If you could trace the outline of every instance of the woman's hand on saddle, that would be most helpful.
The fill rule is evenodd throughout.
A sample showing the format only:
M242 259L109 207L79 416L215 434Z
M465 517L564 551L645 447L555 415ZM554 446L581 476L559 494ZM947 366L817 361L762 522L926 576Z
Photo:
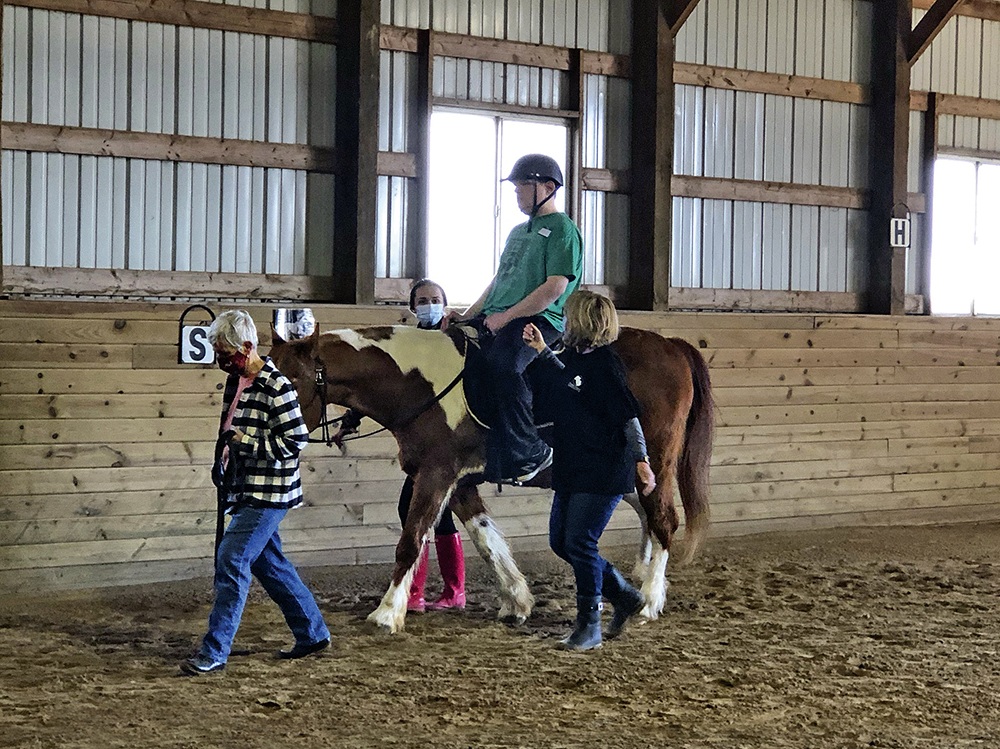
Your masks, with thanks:
M641 496L648 496L656 487L656 480L655 475L649 463L645 461L641 461L636 463L637 489Z
M444 331L447 330L450 324L464 322L471 317L455 310L451 310L446 312L444 316L442 317L440 330Z
M522 338L526 344L540 354L546 348L546 344L539 329L532 323L527 323L523 331Z

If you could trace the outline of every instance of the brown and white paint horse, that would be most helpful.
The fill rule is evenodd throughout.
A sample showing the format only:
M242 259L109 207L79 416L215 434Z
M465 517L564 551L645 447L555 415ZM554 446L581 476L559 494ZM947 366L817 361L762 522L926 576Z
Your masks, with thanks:
M401 326L336 331L286 343L273 332L272 360L296 387L306 423L312 431L323 421L322 401L353 409L388 428L398 441L400 466L415 482L410 511L396 549L396 560L390 586L369 620L393 633L403 627L409 588L419 556L445 506L449 506L465 526L478 551L496 572L501 602L499 617L524 621L535 602L502 534L481 499L476 485L484 466L485 431L471 416L459 386L414 418L414 411L447 388L463 368L464 357L448 334ZM644 538L637 569L646 603L641 615L655 620L665 605L667 559L678 521L673 499L673 485L676 480L685 511L686 533L685 559L690 559L708 530L708 480L714 413L707 365L698 350L681 339L663 337L653 332L624 328L615 346L627 369L629 385L642 407L641 421L658 486L649 496L627 498L639 514ZM317 370L324 373L326 392L322 398L316 381Z

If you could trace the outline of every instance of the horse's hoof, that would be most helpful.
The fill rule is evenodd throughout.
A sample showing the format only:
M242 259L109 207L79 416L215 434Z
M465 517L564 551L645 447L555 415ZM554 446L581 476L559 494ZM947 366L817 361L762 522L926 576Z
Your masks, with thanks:
M499 621L508 626L519 626L525 623L527 619L527 615L517 614L507 614L499 617Z
M637 619L637 623L641 621L643 623L658 619L659 611L647 604L639 613Z
M379 614L378 610L369 614L366 620L368 624L375 634L390 635L395 634L403 628L401 624L396 624L395 621L387 621Z

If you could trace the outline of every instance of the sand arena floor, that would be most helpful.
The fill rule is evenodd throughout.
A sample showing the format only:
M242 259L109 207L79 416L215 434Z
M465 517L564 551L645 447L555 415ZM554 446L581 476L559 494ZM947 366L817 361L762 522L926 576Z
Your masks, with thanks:
M390 637L373 634L363 619L384 591L388 568L305 569L334 633L334 645L320 656L294 662L274 661L273 651L291 643L277 609L255 587L227 671L218 676L179 678L176 664L196 649L212 597L208 580L5 600L0 619L0 746L44 748L262 747L651 747L808 749L1000 747L1000 525L924 528L843 530L712 539L690 567L671 571L666 615L591 654L565 653L554 646L570 627L573 591L568 567L546 553L519 558L539 603L526 625L514 628L495 622L496 602L484 565L470 558L469 610L408 617L406 633ZM608 556L627 564L630 550L613 549Z

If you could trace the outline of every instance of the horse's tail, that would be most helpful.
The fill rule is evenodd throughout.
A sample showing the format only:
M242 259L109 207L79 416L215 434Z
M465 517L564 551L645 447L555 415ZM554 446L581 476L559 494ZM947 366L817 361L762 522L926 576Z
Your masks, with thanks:
M690 366L694 395L691 409L688 414L684 444L678 462L676 478L685 514L685 542L680 564L688 564L707 535L710 517L709 500L709 478L714 428L714 404L708 366L704 358L696 348L683 339L673 338L673 342L677 344L686 357Z

